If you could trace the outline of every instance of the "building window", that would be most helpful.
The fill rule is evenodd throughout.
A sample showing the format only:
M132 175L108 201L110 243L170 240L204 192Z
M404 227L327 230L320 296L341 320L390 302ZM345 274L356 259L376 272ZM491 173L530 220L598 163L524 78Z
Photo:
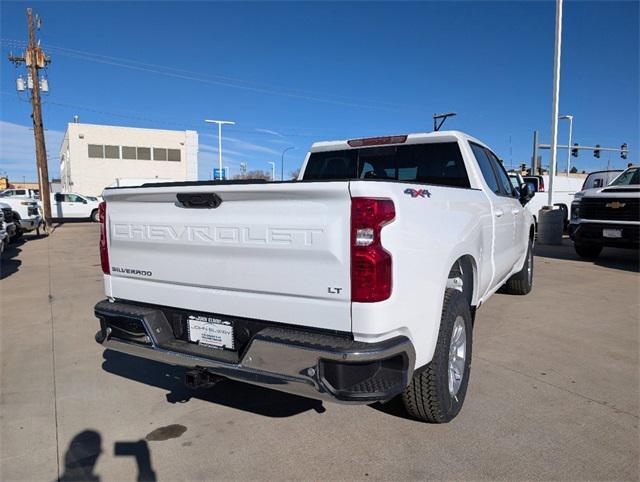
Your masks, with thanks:
M150 148L142 147L138 147L137 150L137 159L140 160L151 160L151 150Z
M167 149L161 148L153 148L153 159L156 161L166 161L167 159Z
M110 145L106 145L104 146L105 150L105 158L112 159L119 159L120 157L120 147L118 146Z
M88 147L88 154L89 158L104 158L104 147L103 145L99 145L89 144Z
M131 159L135 160L137 158L136 153L136 147L122 146L122 158L125 159Z
M180 149L168 149L168 161L173 161L180 162L181 158L181 153Z

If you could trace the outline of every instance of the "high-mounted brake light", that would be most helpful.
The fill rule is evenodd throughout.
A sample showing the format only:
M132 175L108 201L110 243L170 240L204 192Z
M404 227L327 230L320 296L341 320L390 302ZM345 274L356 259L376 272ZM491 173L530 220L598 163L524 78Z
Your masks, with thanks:
M106 221L107 213L107 207L106 202L102 201L99 205L99 219L101 226L100 244L99 245L101 264L102 270L104 274L110 274L110 268L108 252L107 237Z
M378 302L389 298L392 291L392 259L390 253L383 248L380 235L382 227L392 221L395 217L395 209L393 201L389 199L365 198L356 197L352 199L351 210L351 298L353 302Z
M407 135L400 135L396 136L377 137L369 138L354 139L347 141L348 145L352 147L360 147L380 145L391 144L404 143L407 139Z

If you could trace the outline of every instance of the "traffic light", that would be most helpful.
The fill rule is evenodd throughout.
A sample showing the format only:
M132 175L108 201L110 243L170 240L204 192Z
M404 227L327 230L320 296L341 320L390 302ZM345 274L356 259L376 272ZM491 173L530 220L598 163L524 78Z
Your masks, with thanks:
M573 146L574 146L571 150L571 154L572 156L577 158L578 156L578 152L579 152L578 148L579 144L578 143L574 143Z
M520 168L521 168L521 172L525 172L526 170L526 163L522 162Z
M628 151L628 147L627 143L623 143L621 146L621 158L625 160L627 159Z
M601 147L600 144L596 144L595 148L593 152L595 158L600 158L600 156L601 152L599 148Z

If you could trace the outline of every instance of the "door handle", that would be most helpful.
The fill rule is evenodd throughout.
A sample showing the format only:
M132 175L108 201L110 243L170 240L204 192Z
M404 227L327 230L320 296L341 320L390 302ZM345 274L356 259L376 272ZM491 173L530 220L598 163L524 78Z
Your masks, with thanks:
M496 217L500 217L503 216L504 212L502 210L498 209L495 210L495 215Z
M516 215L520 213L521 211L521 210L517 208L513 208L515 209L512 209L512 214Z

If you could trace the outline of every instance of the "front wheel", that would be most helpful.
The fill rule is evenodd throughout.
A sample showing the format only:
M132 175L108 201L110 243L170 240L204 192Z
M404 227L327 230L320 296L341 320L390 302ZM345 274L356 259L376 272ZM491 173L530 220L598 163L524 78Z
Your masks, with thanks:
M585 259L593 260L597 258L600 254L604 246L595 244L584 244L574 243L574 248L577 254L581 257Z
M97 223L100 222L99 215L99 211L96 209L91 212L91 216L90 217L92 221Z
M472 321L469 303L463 293L455 289L446 289L443 306L438 339L435 352L432 361L422 369L415 371L410 383L402 394L403 403L409 415L419 420L434 423L445 423L454 419L461 409L465 399L470 373L472 337Z

